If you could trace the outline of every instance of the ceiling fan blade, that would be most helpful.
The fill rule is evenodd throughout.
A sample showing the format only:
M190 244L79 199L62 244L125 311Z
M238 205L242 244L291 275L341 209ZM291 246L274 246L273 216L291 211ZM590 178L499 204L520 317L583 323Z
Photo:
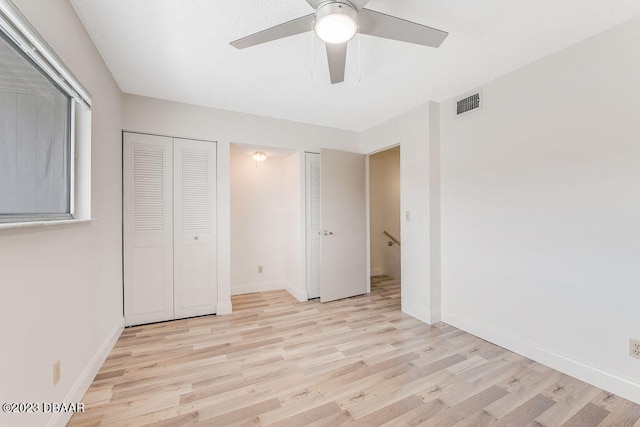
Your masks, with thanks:
M443 31L382 13L373 11L368 9L363 9L358 12L359 32L363 34L427 46L432 47L439 47L448 35L448 32Z
M315 21L315 14L310 14L261 31L229 43L233 46L239 49L250 47L272 41L291 36L313 30L313 25Z
M319 4L327 0L306 0L307 3L315 10Z
M347 0L359 11L370 1L368 0Z
M328 60L330 76L332 84L340 83L344 81L347 51L347 43L335 44L326 43L326 48Z

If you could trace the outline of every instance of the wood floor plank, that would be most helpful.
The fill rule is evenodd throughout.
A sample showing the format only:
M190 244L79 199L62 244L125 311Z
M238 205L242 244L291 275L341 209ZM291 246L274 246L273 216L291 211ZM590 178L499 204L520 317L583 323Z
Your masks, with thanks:
M561 376L560 372L549 370L548 374L543 374L525 367L499 385L510 392L507 395L493 403L486 408L487 412L500 419L515 408L525 404L557 381Z
M323 405L318 406L301 413L271 424L264 424L271 426L276 427L303 426L315 422L320 421L326 418L334 416L337 414L342 414L342 409L334 402L330 402Z
M206 410L199 412L199 420L205 420L212 425L226 426L232 424L252 419L257 419L259 415L265 412L268 412L281 406L279 400L276 398L272 398L261 402L248 405L239 409L234 410L212 417L207 417Z
M485 411L478 411L465 418L453 427L481 427L494 426L496 423L496 419L491 415ZM521 424L514 424L511 426L524 426Z
M508 427L518 425L524 426L534 422L535 419L550 408L557 402L543 395L538 394L502 417L499 420L496 425Z
M385 427L406 426L413 426L422 425L432 419L440 412L447 408L447 405L438 399L422 404L416 408L389 421L383 424Z
M563 424L563 427L597 427L610 413L602 407L589 403L583 407L571 418L567 422Z
M234 313L227 316L207 316L128 328L123 333L84 397L85 412L74 414L68 426L235 426L311 426L368 425L405 426L428 425L439 427L524 426L640 426L640 406L596 388L441 322L429 326L400 311L400 282L386 277L375 277L371 294L323 304L316 300L300 303L283 290L236 296L232 298Z
M356 426L363 426L380 425L392 421L401 416L419 407L424 403L421 399L414 395L410 395L410 396L388 405L380 407L375 411L357 420L354 424Z
M600 423L600 427L635 427L640 426L640 405L638 405L607 393L609 396L613 396L614 399L618 401L614 408L612 408L608 416Z
M466 417L470 416L472 414L481 410L491 403L504 396L508 392L496 385L494 385L489 388L479 393L452 407L452 409Z
M552 427L561 426L575 415L597 395L601 392L598 389L574 378L564 375L553 386L547 389L543 394L557 402L552 407L536 418L536 422L546 427Z
M190 413L177 415L178 416L167 418L156 422L152 422L144 423L148 426L153 427L181 427L191 425L198 422L198 413L194 411Z

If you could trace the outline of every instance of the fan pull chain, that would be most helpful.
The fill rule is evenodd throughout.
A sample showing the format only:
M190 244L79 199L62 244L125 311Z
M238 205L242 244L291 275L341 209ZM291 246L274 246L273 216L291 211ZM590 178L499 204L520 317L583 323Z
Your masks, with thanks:
M358 60L359 82L360 84L362 80L362 76L361 57L361 49L362 51L361 44L362 37L359 33L358 35Z
M311 78L314 78L315 60L315 41L314 32L312 31L310 32L311 36Z

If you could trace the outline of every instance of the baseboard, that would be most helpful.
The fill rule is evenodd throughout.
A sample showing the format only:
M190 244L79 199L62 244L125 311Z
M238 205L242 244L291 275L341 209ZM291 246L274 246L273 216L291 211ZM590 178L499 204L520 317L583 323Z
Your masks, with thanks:
M231 295L239 295L260 292L279 290L285 289L285 285L283 281L269 281L265 282L258 282L243 284L231 284Z
M83 397L110 353L121 334L124 328L124 320L122 317L115 325L85 368L62 402L71 403L82 402ZM72 412L59 412L54 414L46 425L51 427L64 426L68 423L73 414Z
M216 315L227 315L232 313L232 305L231 301L221 301L217 303L216 311Z
M428 323L432 324L440 322L442 319L442 310L440 309L435 309L430 312L430 322Z
M287 281L285 281L285 290L291 294L294 298L300 302L304 302L308 300L308 295L306 290L302 290L296 287L291 283Z
M431 325L441 321L441 309L432 310L430 311L421 307L416 306L408 303L403 299L401 303L401 311L427 324Z
M405 299L402 299L401 304L401 311L427 324L431 324L430 320L430 315L429 311L421 307L413 305L405 301Z
M238 295L261 292L285 289L295 298L299 301L307 301L308 299L306 290L300 290L284 279L283 281L258 282L254 283L233 285L231 287L231 295ZM222 312L217 314L223 314Z
M509 334L487 325L482 324L445 309L442 313L442 321L483 339L529 358L561 372L618 395L633 402L640 404L640 384L629 380L587 363L572 358L524 339Z

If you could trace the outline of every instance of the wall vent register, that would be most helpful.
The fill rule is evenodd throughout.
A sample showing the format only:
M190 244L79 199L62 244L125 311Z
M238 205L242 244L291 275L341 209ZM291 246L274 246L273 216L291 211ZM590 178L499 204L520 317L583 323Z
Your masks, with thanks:
M460 116L480 109L481 107L481 94L482 93L478 92L457 101L456 106L456 116Z

